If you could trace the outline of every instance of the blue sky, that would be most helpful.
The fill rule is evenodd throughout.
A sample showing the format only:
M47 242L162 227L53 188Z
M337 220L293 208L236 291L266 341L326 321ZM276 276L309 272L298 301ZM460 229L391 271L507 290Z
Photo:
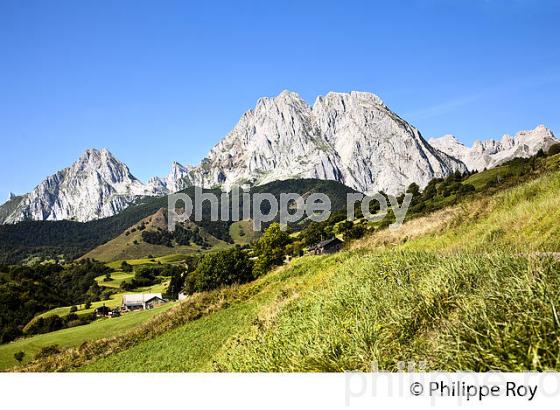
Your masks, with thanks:
M243 112L253 107L258 97L276 95L284 89L296 91L309 103L329 91L366 90L378 94L391 108L421 130L426 138L452 132L467 144L478 138L495 138L543 123L560 134L560 1L509 0L313 1L222 2L216 1L38 1L0 0L0 203L11 191L22 193L30 190L44 177L72 163L88 147L106 147L127 164L139 179L166 174L173 160L196 164L235 124Z

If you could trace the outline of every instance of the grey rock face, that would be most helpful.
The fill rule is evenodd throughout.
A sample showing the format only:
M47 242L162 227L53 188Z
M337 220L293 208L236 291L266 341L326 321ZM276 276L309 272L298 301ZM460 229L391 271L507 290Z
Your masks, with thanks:
M171 168L170 172L167 176L165 182L165 186L168 191L172 193L182 190L188 186L185 178L188 174L188 168L175 161L174 161Z
M133 176L126 165L119 161L107 150L88 149L73 165L47 178L42 182L31 192L23 196L15 208L4 218L3 222L12 223L24 220L71 220L84 221L111 216L119 212L129 205L137 197L147 195L161 195L167 191L155 186L145 185Z
M207 187L221 187L227 190L233 185L245 183L262 184L275 180L293 178L314 178L336 180L362 192L375 192L382 191L392 194L401 192L413 181L424 187L432 178L443 177L456 170L466 171L464 164L434 149L423 139L418 130L396 115L375 95L363 92L333 93L318 98L312 108L295 93L284 91L277 97L260 99L254 109L245 113L232 131L214 147L200 165L189 170L187 183Z
M492 140L476 141L470 149L459 141L452 135L446 135L442 137L429 139L429 143L437 149L462 161L471 170L476 170L480 171L497 166L514 158L521 157L527 158L534 155L541 149L547 151L550 146L556 143L560 142L551 131L541 124L532 130L520 131L513 137L509 135L504 135L500 141Z

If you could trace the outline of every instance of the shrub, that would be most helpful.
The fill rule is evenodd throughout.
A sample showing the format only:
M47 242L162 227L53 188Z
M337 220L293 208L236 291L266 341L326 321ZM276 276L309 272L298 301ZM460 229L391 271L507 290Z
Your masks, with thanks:
M365 227L361 224L357 224L343 234L343 238L345 242L346 241L357 239L363 237L366 231Z
M422 195L425 200L428 200L433 198L437 195L437 191L436 186L435 184L430 183L425 189Z
M79 316L75 313L70 313L72 314L68 314L64 319L65 323L66 322L73 320L79 319Z
M304 251L303 253L304 246L303 242L299 241L296 241L286 246L286 253L287 255L296 256L303 256Z
M156 245L161 245L171 247L172 245L173 233L166 231L142 231L142 239L144 242Z
M123 282L120 287L124 290L130 290L136 288L150 286L160 282L159 276L172 277L178 274L182 274L184 269L178 266L158 264L154 266L145 266L137 270L134 277L131 281Z
M415 183L411 183L406 190L406 193L410 193L411 194L415 197L419 195L420 191L420 187Z
M474 186L470 184L463 184L462 187L463 192L475 192L476 190Z
M177 299L179 294L182 290L185 284L185 275L181 272L182 273L177 273L171 277L169 285L165 294L165 297L169 299Z
M388 209L386 215L383 220L379 223L378 227L381 229L387 228L388 227L392 224L396 222L396 218L392 209Z
M124 272L131 272L133 271L133 267L127 261L123 261L121 264L121 270Z
M322 223L312 222L300 233L300 237L303 242L308 246L313 245L319 242L329 236L325 231L325 225Z
M14 358L20 363L21 363L25 355L26 354L22 351L17 351L19 352L14 353Z
M343 234L353 228L354 225L353 222L346 220L339 223L335 226L335 233L339 234Z
M79 319L75 319L68 322L67 323L66 327L69 328L70 328L83 325L87 323Z
M156 231L142 231L142 240L147 243L172 247L174 243L177 245L188 246L191 242L201 246L205 244L205 241L200 234L198 226L193 229L186 228L178 224L173 232L167 231L160 228Z

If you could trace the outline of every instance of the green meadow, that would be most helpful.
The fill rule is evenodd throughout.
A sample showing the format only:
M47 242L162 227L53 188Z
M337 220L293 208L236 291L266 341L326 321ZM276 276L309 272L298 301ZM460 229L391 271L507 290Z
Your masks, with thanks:
M174 303L168 303L155 309L128 313L119 317L100 319L86 325L69 328L53 332L20 339L7 344L0 345L0 371L14 366L18 364L14 357L15 352L23 351L25 354L22 363L27 363L40 351L42 347L56 345L63 348L65 347L78 346L86 341L115 336L124 333L130 329L148 320L154 316L172 307Z
M84 315L93 313L95 309L102 306L106 306L110 308L114 308L122 305L122 299L123 295L133 293L163 293L166 291L169 280L165 280L160 283L148 287L136 289L133 291L119 291L110 295L109 299L105 300L92 302L90 307L86 309L85 305L77 305L77 310L75 313L79 315ZM65 306L52 309L46 312L36 316L33 320L43 317L55 315L64 316L69 314L72 306ZM116 288L112 282L103 282L104 276L96 278L99 284L111 288ZM121 282L128 278L129 273L123 273L120 275L117 273L113 273Z

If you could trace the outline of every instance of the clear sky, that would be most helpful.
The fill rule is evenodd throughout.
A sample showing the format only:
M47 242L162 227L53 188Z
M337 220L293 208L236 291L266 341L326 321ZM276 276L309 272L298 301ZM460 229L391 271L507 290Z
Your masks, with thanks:
M426 138L452 132L467 144L478 138L495 138L543 123L560 134L560 2L555 0L445 0L377 1L126 1L0 0L0 203L10 192L25 193L47 176L72 163L87 147L107 148L130 167L133 174L144 180L153 175L166 175L172 161L196 164L235 124L243 112L253 107L258 97L276 95L285 89L298 92L309 104L329 91L361 90L377 93L391 108L421 130Z

